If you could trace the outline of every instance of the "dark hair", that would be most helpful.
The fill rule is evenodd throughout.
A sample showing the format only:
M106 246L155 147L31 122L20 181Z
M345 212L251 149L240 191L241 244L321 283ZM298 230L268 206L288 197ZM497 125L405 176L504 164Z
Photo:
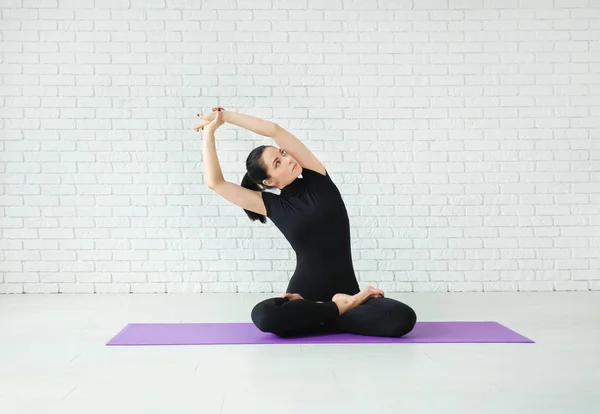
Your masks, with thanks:
M246 169L247 171L242 180L241 185L243 187L255 191L264 191L265 188L275 188L272 186L267 186L261 183L263 180L271 178L267 175L267 170L264 165L262 158L264 151L268 146L262 145L251 151L246 161ZM251 221L259 220L261 223L266 224L266 216L244 209Z

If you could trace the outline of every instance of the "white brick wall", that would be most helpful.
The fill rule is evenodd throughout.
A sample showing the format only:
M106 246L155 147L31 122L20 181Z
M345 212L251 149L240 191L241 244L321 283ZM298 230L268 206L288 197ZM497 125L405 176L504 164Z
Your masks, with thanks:
M297 134L325 162L344 196L351 218L355 267L362 284L371 283L390 291L497 291L600 290L600 0L339 0L335 1L47 0L2 0L0 27L1 186L0 201L0 293L245 292L282 292L295 266L295 255L275 226L250 223L243 211L210 192L204 183L201 138L192 131L196 114L218 104L233 110L273 120ZM240 183L249 150L271 141L227 125L217 136L218 153L226 179Z

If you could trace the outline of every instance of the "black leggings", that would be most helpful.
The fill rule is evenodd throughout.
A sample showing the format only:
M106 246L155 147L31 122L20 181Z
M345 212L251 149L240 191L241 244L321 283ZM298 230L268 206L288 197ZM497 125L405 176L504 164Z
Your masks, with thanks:
M282 337L288 337L324 333L349 333L370 336L393 337L402 337L411 331L416 323L417 318L414 310L407 305L394 299L384 298L372 298L340 315L337 305L333 302L319 303L302 299L290 300L286 298L271 298L256 304L251 313L252 320L256 327L262 331L272 333Z

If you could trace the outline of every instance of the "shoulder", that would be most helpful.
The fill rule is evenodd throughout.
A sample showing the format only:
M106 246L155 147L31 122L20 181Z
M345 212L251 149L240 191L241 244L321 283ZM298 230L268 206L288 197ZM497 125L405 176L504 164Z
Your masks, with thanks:
M323 170L324 172L323 174L312 169L308 168L303 168L302 175L309 185L314 186L327 188L335 185L329 174L328 170L324 168Z
M309 170L310 172L314 172L327 177L328 173L326 167L320 162L316 163L318 164L313 164L305 166L303 164L303 170Z
M302 173L303 177L306 176L320 178L318 177L330 178L329 174L326 168L322 168L322 172L313 170L309 168L303 167Z

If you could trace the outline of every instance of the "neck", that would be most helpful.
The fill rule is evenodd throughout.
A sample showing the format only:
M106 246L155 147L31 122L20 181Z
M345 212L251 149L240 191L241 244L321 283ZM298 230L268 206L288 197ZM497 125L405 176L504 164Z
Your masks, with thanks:
M302 182L301 178L303 178L300 173L299 177L298 175L294 180L284 187L280 189L283 192L291 192L299 188L299 187Z

